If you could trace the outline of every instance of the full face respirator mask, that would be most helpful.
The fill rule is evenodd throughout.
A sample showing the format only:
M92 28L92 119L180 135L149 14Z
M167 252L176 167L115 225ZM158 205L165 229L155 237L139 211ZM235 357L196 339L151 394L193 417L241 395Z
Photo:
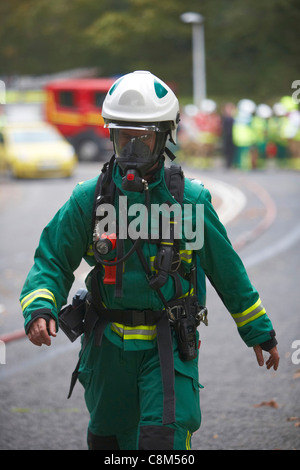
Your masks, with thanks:
M154 125L140 126L112 126L110 130L116 156L116 161L120 169L122 177L122 189L129 191L142 192L144 188L145 177L151 174L153 168L164 151L167 137L167 131Z

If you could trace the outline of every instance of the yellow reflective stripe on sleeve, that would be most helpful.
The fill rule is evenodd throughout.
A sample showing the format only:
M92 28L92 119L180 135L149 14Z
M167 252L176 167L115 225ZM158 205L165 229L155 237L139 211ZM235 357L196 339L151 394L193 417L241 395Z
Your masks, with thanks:
M23 311L37 298L44 298L52 301L56 307L56 302L54 294L49 290L47 289L38 289L25 296L21 301L21 306Z
M156 335L156 325L151 326L141 325L135 327L127 326L122 324L116 323L112 323L111 328L115 332L125 340L137 339L144 340L151 340L155 339Z
M249 308L244 311L240 313L235 314L231 314L236 323L238 327L244 326L246 324L260 317L261 316L266 313L266 312L261 302L261 301L260 297L257 302Z

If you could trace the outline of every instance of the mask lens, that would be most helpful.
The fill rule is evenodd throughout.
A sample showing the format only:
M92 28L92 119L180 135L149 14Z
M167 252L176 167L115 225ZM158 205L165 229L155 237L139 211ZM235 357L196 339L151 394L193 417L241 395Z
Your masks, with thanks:
M146 175L164 152L168 132L164 126L153 123L142 123L144 124L130 123L126 124L113 122L109 124L111 139L113 141L116 161L124 175L128 169L136 169L142 177Z
M156 137L156 133L153 131L128 129L113 129L113 139L116 153L117 157L120 157L124 148L129 144L132 144L132 146L141 149L145 146L139 144L143 143L148 149L145 148L145 151L138 157L142 158L152 154L155 148Z

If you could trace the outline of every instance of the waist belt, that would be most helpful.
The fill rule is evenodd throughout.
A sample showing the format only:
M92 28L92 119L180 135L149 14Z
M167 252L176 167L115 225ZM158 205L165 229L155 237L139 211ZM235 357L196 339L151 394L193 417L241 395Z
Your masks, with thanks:
M97 312L100 317L108 322L115 322L123 324L127 326L134 327L140 325L156 325L164 313L164 310L153 311L148 309L140 310L135 310L107 309L98 305L94 305L94 308ZM87 299L88 309L92 304L91 294L88 294Z

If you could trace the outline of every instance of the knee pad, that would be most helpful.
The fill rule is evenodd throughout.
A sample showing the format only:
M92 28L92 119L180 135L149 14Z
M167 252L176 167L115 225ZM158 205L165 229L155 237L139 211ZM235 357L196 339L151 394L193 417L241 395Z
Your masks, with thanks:
M89 450L119 450L119 447L118 442L116 436L100 436L93 434L89 429L88 431L88 435L87 439L88 447Z
M139 445L139 450L173 450L174 442L174 436L175 430L171 428L165 426L153 425L148 426L140 426Z

